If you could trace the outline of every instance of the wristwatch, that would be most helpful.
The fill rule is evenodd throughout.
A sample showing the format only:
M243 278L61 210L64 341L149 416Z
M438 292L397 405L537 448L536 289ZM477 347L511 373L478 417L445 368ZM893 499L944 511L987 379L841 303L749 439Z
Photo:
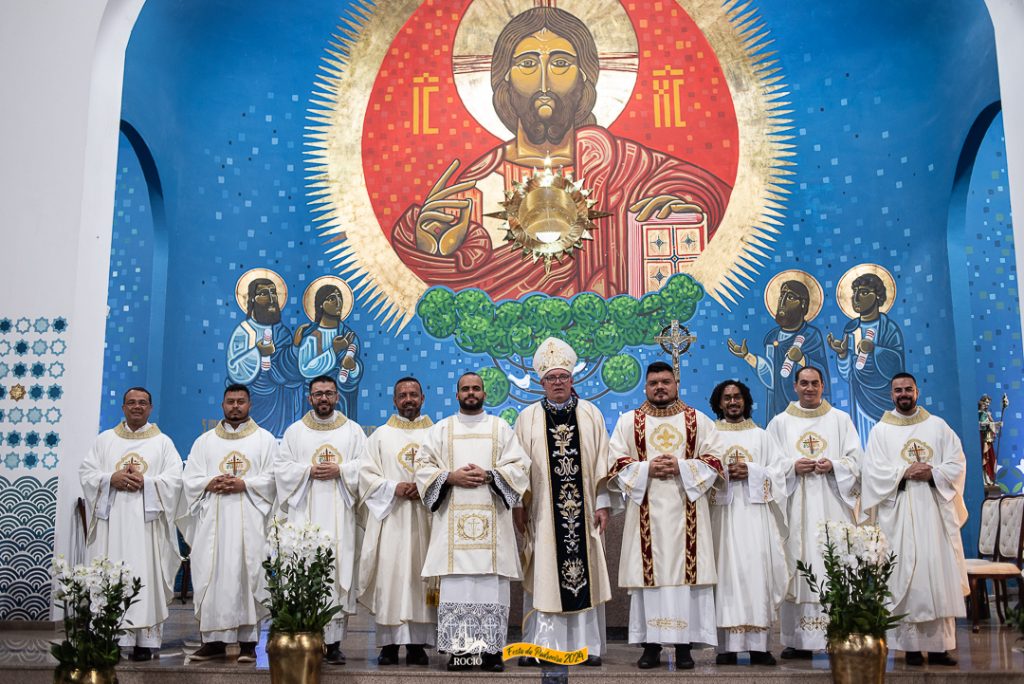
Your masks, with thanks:
M485 474L485 481L484 479L485 484L490 484L492 483L494 479L492 471L488 470Z

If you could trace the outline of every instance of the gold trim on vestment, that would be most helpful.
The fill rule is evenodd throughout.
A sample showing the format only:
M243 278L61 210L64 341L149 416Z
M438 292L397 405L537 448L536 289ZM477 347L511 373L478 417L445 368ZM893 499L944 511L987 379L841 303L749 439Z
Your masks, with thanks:
M910 426L922 423L932 415L922 407L918 407L918 412L912 416L904 416L893 411L886 411L879 422L897 426Z
M238 430L234 432L229 432L223 427L224 421L219 421L215 428L215 434L222 439L233 440L241 439L249 436L255 433L259 428L256 422L250 418L244 423L240 425Z
M829 412L832 408L828 401L823 399L820 405L814 409L804 409L796 402L791 402L787 408L786 413L793 416L801 418L815 418L823 416Z
M731 423L724 420L717 420L715 423L716 428L721 431L743 431L757 428L759 427L755 422L748 418L736 423Z
M348 420L344 414L339 411L335 411L335 415L334 419L328 422L318 421L314 416L314 411L308 411L303 417L301 421L305 426L318 431L330 431L339 428L345 424Z
M670 417L678 415L684 411L686 407L685 403L677 399L675 402L663 408L656 407L648 401L645 401L637 410L642 412L647 415L653 417Z
M134 432L127 428L126 423L123 421L113 428L116 435L121 438L131 440L139 440L151 438L162 433L155 423L149 425L150 427L142 431Z
M430 427L434 424L428 415L422 415L411 421L394 414L387 419L386 425L397 429L406 430L416 430Z

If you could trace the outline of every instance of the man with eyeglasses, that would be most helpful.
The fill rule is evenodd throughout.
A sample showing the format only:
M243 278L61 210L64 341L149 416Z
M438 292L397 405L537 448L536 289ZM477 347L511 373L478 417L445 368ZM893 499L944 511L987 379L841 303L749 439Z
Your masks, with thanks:
M142 387L132 387L124 393L123 404L124 420L115 427L100 434L81 465L80 476L89 516L86 558L106 557L114 561L125 561L143 583L138 599L126 612L126 629L118 641L122 647L133 647L129 657L133 661L150 661L161 646L163 623L168 616L168 605L173 598L175 577L180 563L174 520L182 483L182 461L171 440L149 418L153 408L150 393Z
M533 365L545 394L543 399L523 410L516 423L516 435L531 459L531 485L521 507L513 510L513 517L523 540L524 572L524 641L555 650L572 651L587 647L589 656L582 664L599 667L605 648L604 605L611 597L603 540L611 503L606 486L608 474L608 438L602 413L593 403L580 399L573 389L572 375L578 358L573 348L564 341L551 337L542 342L533 356ZM534 658L520 658L519 665L538 665Z
M359 464L365 453L367 441L363 429L336 409L339 395L335 379L325 375L314 378L309 385L309 402L312 409L285 431L275 472L279 496L278 501L289 522L300 524L313 523L334 536L335 570L331 606L341 605L342 610L324 629L324 640L327 646L325 660L332 664L346 664L341 647L349 616L356 613L356 584L355 569L358 552L356 536L356 512Z

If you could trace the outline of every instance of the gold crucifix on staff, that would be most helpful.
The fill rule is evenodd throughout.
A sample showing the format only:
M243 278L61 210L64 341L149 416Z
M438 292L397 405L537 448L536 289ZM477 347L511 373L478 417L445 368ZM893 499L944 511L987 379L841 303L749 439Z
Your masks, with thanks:
M687 353L691 345L697 339L685 326L681 326L678 320L673 320L670 326L665 327L660 334L653 339L660 344L664 351L672 356L675 377L678 385L680 377L679 357L683 354Z

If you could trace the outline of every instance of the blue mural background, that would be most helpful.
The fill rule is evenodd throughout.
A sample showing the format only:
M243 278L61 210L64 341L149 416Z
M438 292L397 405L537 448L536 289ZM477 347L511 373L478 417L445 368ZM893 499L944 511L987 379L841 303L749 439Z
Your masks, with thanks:
M974 403L981 392L1011 395L999 477L1009 489L1020 483L1020 331L1001 125L990 127L972 172L962 239L968 242L969 293L953 293L950 265L964 260L949 250L946 232L955 173L972 125L984 109L999 99L992 29L983 0L939 6L922 0L895 3L866 0L857 4L766 0L755 3L773 37L788 88L796 158L792 190L775 248L748 291L730 311L705 297L688 327L698 336L682 374L682 393L704 410L714 383L735 375L753 387L756 401L764 400L754 371L727 351L725 340L745 338L755 347L773 325L761 292L774 273L795 267L812 273L825 288L825 306L814 324L838 336L847 320L834 300L838 279L854 265L869 262L885 266L895 277L898 293L890 317L903 329L908 370L918 375L924 406L947 419L961 435L971 464L968 478L968 508L975 511L982 494ZM316 277L333 272L306 202L305 120L316 73L346 1L145 3L128 48L122 117L140 135L158 173L167 233L165 293L159 280L144 271L159 262L145 237L142 183L151 185L125 138L119 168L111 294L104 370L104 428L117 420L120 390L142 377L161 383L154 416L184 455L207 420L219 417L228 336L245 315L235 305L234 285L241 274L254 267L272 268L283 276L289 289L283 320L293 330L307 320L301 308L302 291ZM359 334L364 377L359 388L360 423L380 425L390 412L390 384L399 374L416 373L427 384L427 410L435 418L454 410L455 377L489 361L432 338L415 319L398 334L380 328L361 302L345 323ZM600 401L609 423L642 400L642 388ZM833 404L849 408L849 388L835 371L835 355L830 353ZM166 312L158 321L147 307L145 282L159 282L150 294L166 296ZM953 303L967 297L971 317L957 319ZM966 358L957 349L961 339L977 341ZM645 363L658 356L649 350L629 349ZM976 534L976 519L967 524L968 548Z

